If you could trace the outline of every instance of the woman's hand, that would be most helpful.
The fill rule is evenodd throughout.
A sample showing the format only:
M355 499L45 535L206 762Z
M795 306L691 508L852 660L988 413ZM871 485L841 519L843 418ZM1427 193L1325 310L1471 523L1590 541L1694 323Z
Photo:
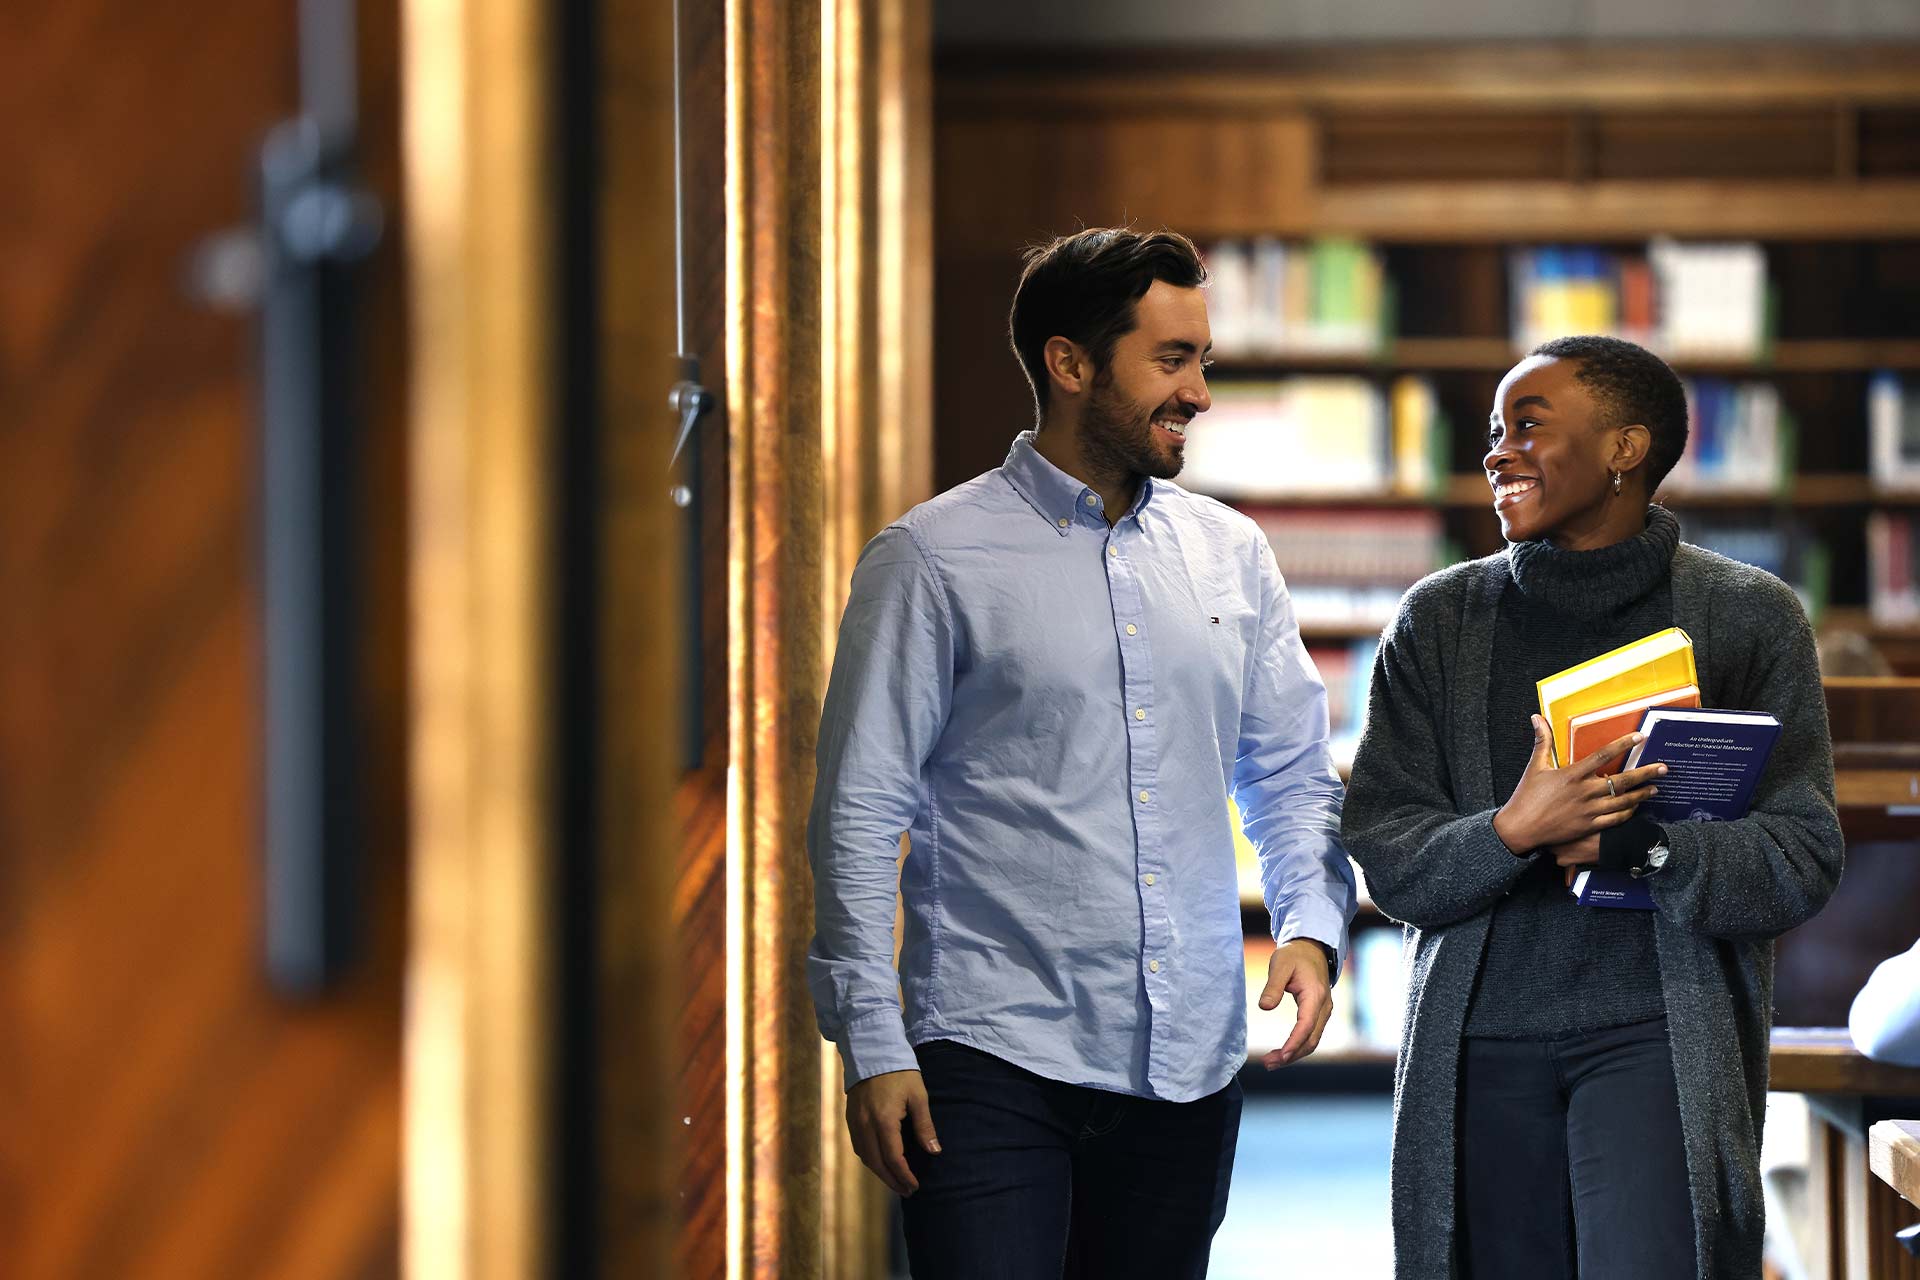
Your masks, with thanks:
M1579 840L1546 848L1542 851L1551 855L1559 866L1565 869L1566 883L1570 886L1575 878L1579 867L1597 864L1599 856L1600 836L1596 833Z
M1531 716L1535 739L1532 756L1510 799L1493 817L1494 829L1511 853L1523 857L1542 847L1574 845L1594 836L1592 853L1597 859L1599 831L1625 822L1641 802L1655 794L1651 781L1667 772L1664 764L1653 764L1615 775L1611 780L1595 776L1597 771L1642 741L1640 733L1625 735L1574 764L1557 769L1552 766L1549 730L1543 716ZM1556 849L1556 860L1564 866L1590 859Z

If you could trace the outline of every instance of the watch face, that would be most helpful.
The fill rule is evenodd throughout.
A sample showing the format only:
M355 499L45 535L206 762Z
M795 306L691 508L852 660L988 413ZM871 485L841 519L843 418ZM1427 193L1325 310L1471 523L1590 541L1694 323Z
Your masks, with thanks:
M1670 855L1669 849L1662 845L1657 845L1648 851L1646 865L1649 870L1660 870L1666 863Z

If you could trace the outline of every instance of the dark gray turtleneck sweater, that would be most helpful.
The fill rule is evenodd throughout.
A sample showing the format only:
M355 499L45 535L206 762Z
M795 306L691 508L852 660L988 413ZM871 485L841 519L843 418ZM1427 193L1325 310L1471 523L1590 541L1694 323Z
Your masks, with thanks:
M1679 540L1679 522L1663 508L1652 506L1644 533L1616 545L1586 552L1565 552L1544 541L1512 544L1509 555L1513 576L1502 593L1495 624L1488 708L1490 759L1495 795L1511 795L1532 753L1530 715L1538 711L1536 681L1674 623L1669 568ZM1664 1013L1651 912L1583 907L1568 893L1562 868L1542 852L1494 909L1485 954L1464 1030L1466 1035L1496 1038L1551 1038L1654 1018Z

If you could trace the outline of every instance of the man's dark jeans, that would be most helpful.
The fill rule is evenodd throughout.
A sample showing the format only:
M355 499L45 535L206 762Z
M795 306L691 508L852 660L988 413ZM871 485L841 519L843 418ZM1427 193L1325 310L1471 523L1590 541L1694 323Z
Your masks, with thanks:
M1690 1280L1696 1273L1694 1223L1665 1018L1550 1041L1467 1038L1462 1054L1460 1096L1460 1253L1470 1280Z
M1159 1101L1051 1081L967 1046L940 1040L917 1047L932 1118L944 1152L937 1156L923 1152L908 1131L906 1155L921 1188L902 1205L905 1231L914 1280L1055 1280L1059 1277L1168 1280L1205 1276L1211 1239L1224 1217L1242 1106L1237 1080L1211 1096L1185 1104Z

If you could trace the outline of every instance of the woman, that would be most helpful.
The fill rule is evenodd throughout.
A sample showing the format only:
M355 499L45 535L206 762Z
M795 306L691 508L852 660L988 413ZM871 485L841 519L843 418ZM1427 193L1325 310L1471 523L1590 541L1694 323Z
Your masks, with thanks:
M1686 447L1686 396L1675 374L1652 353L1617 339L1578 336L1545 344L1505 375L1497 394L1484 464L1508 549L1434 574L1409 591L1383 639L1345 808L1344 838L1382 912L1408 925L1410 993L1397 1077L1392 1184L1397 1275L1404 1278L1647 1280L1759 1276L1764 1225L1758 1159L1767 1076L1773 938L1813 916L1836 887L1842 860L1827 721L1812 632L1793 593L1774 576L1681 542L1675 517L1648 500ZM1658 825L1634 810L1659 785L1656 767L1599 780L1601 755L1552 769L1534 681L1647 634L1677 624L1692 637L1705 706L1768 710L1783 727L1746 819ZM1566 889L1569 869L1592 865L1640 870L1651 887L1654 912L1581 907Z

